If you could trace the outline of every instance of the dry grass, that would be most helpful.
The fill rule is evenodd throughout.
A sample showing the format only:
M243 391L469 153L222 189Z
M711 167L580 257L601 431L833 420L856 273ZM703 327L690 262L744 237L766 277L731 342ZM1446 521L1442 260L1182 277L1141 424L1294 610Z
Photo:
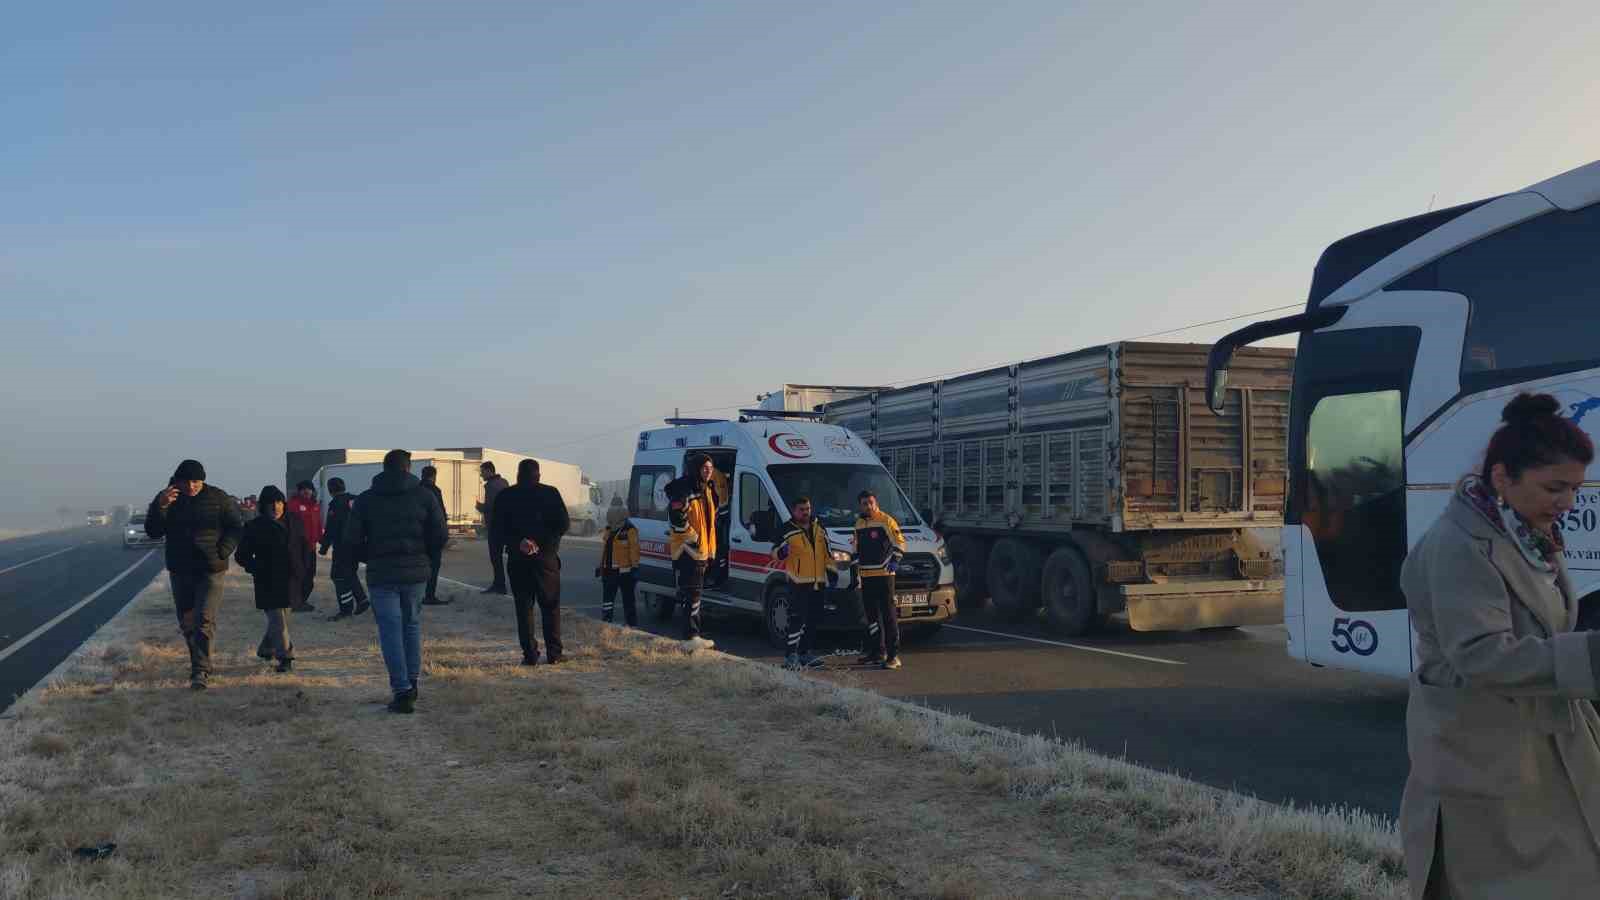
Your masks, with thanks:
M17 721L0 723L0 897L828 897L1400 897L1400 857L1392 825L1349 815L1295 812L1108 760L1047 739L1025 737L716 654L684 655L676 645L569 615L569 664L530 670L519 666L508 601L463 596L457 605L425 611L425 673L417 716L391 716L372 622L296 621L297 672L274 675L252 657L261 624L242 582L231 587L218 634L219 663L212 691L191 693L162 578L80 652L52 686L19 703ZM106 861L76 862L73 848L109 842L119 847Z

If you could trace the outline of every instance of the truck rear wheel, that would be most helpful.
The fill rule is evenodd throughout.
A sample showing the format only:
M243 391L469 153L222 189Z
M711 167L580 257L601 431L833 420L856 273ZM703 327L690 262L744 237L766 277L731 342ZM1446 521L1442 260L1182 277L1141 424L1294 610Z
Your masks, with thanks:
M1044 600L1048 622L1055 632L1068 636L1079 636L1091 630L1098 620L1095 591L1090 568L1078 550L1072 547L1061 547L1054 551L1044 565L1043 576Z
M1037 610L1040 603L1040 588L1041 568L1040 553L1033 545L1014 538L1005 538L996 542L990 553L987 572L994 613L1000 619L1010 621L1020 619Z
M946 543L953 565L958 608L965 610L981 609L987 601L989 592L987 577L989 549L988 542L981 538L965 535L955 535Z

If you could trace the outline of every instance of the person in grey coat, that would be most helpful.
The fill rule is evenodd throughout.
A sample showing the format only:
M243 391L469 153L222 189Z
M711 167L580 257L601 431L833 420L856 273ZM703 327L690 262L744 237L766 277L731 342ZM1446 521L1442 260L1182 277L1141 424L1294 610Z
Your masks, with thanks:
M1521 395L1511 401L1488 448L1482 470L1460 483L1441 517L1420 540L1403 565L1401 580L1415 634L1415 660L1407 711L1407 741L1411 767L1401 806L1401 829L1412 898L1567 898L1600 893L1600 718L1589 700L1600 696L1600 633L1575 631L1580 605L1567 576L1559 523L1573 506L1595 452L1591 440L1578 426L1558 415L1560 404L1549 395Z

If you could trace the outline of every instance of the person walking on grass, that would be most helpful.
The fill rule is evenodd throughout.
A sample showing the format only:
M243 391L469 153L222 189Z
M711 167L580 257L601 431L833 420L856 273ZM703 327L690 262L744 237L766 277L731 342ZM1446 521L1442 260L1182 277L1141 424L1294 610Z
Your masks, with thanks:
M301 594L296 600L293 609L299 612L315 612L315 607L308 601L312 593L317 565L316 561L317 547L323 536L323 527L320 503L313 483L308 480L299 482L296 488L296 495L287 501L288 512L301 520L301 533L303 537L301 549L302 555L301 567L304 573L300 586Z
M1411 618L1415 666L1410 682L1405 724L1410 767L1400 809L1400 833L1412 898L1471 900L1593 897L1600 882L1600 720L1591 701L1600 696L1600 633L1578 630L1581 605L1566 569L1561 522L1577 503L1595 453L1591 438L1567 416L1555 396L1520 394L1504 407L1501 425L1489 442L1478 471L1459 482L1444 511L1407 556L1398 577Z
M485 499L475 505L482 515L489 546L489 553L493 575L493 583L481 593L504 595L508 593L504 556L506 548L496 543L493 528L495 503L499 495L510 486L505 478L497 474L495 464L491 461L485 461L480 466L480 476L484 482Z
M907 544L896 519L880 508L876 494L863 490L858 496L859 517L854 528L854 556L867 623L863 652L858 664L878 664L889 670L900 669L898 612L895 597L895 574Z
M178 619L190 656L190 688L206 690L212 669L211 650L218 610L224 591L224 576L243 529L242 515L236 503L226 492L205 483L206 473L200 462L190 459L179 464L167 487L154 498L147 509L146 532L152 538L165 538L165 557Z
M438 551L434 552L430 558L431 572L422 604L436 606L449 605L450 600L442 600L438 597L437 588L442 561L442 548ZM445 506L442 491L437 484L437 468L429 464L421 470L421 485L434 496L442 510Z
M410 453L396 448L384 456L383 471L373 478L372 487L355 500L345 527L344 540L367 561L368 580L380 644L393 698L387 709L407 715L415 711L421 665L421 604L430 572L431 558L445 544L446 532L443 508L410 471Z
M701 604L708 566L716 559L717 544L716 515L720 504L713 485L715 466L709 455L696 453L688 461L687 474L669 483L665 489L669 507L669 551L677 582L677 602L686 612L684 639L691 650L710 649L715 643L702 635Z
M603 591L602 621L613 622L616 596L621 591L625 624L630 627L637 627L636 587L641 554L638 529L629 519L625 508L618 504L607 509L607 526L602 536L602 548L601 564L596 570L596 576L601 579Z
M525 459L518 464L516 485L499 493L494 505L491 539L505 548L508 556L507 571L515 604L518 636L523 655L522 665L538 665L539 646L535 629L535 608L541 615L548 663L555 664L562 662L563 650L560 629L560 543L571 524L564 499L556 488L540 483L540 468L537 460Z
M327 524L321 541L320 552L325 556L332 550L332 577L339 611L329 621L338 621L364 614L370 607L365 589L360 578L358 549L348 546L344 540L344 531L355 496L346 492L346 485L341 477L329 478L328 487L331 494Z
M809 498L801 496L791 504L792 518L782 527L782 537L773 550L774 562L782 566L787 576L789 590L787 647L784 668L797 669L815 666L822 661L811 652L823 618L825 591L837 583L838 575L825 530L812 514L813 508Z
M234 556L241 568L254 578L256 608L266 614L266 631L257 649L257 657L277 663L277 673L291 672L294 657L290 633L291 612L295 603L302 598L300 582L306 577L304 555L301 551L304 541L302 518L286 511L286 498L276 486L268 485L258 495L258 516L245 525L241 539Z

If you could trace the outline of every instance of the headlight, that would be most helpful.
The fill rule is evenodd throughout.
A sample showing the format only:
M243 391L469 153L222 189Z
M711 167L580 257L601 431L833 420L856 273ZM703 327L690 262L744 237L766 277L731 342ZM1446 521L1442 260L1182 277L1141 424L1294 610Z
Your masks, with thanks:
M831 551L832 557L835 562L846 563L851 562L851 556L848 552L837 550Z
M126 532L127 538L133 538L137 537L137 532L131 529Z
M935 547L935 555L939 562L948 566L951 561L946 545L941 542Z

